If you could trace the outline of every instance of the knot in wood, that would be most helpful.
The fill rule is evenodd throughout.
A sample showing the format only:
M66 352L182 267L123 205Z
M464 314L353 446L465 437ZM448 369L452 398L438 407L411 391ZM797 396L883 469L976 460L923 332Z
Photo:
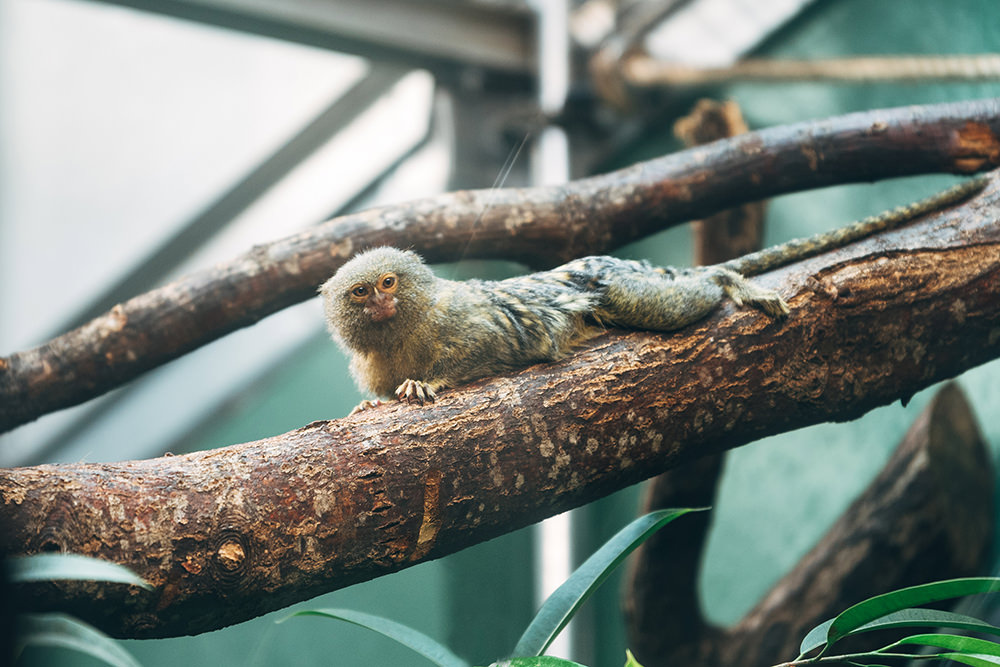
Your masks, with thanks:
M44 526L38 533L35 544L35 551L46 552L66 552L73 551L73 545L70 540L71 536L78 534L79 526L76 509L72 497L67 494L60 494L53 504L52 508L45 520Z
M128 634L138 637L142 637L155 630L162 624L162 620L157 615L147 612L141 612L126 617L124 621L124 626L127 630Z
M245 554L243 547L237 540L228 540L220 544L216 552L216 557L220 567L225 570L232 572L238 570L244 562Z
M232 530L226 530L216 539L211 558L212 572L221 583L229 585L235 585L241 581L248 569L250 549L244 536Z

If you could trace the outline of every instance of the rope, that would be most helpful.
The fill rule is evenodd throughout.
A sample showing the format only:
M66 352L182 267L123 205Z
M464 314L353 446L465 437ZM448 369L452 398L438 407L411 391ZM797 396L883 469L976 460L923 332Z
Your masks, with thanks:
M934 80L939 81L975 81L1000 79L1000 54L949 56L907 56L863 57L809 61L756 59L747 59L724 68L700 68L659 61L646 54L639 53L625 57L621 70L626 82L637 87L674 86L696 86L737 81L836 81L853 83L879 81L893 81L910 82Z

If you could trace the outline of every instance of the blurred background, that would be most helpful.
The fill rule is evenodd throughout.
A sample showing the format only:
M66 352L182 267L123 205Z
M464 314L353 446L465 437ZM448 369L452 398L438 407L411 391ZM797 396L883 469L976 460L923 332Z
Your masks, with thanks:
M1000 51L1000 5L993 0L645 0L284 0L0 0L0 355L33 347L144 291L339 214L452 190L559 182L665 154L680 147L670 128L701 97L736 100L751 130L873 108L997 96L1000 82L731 81L699 86L662 86L631 95L627 109L591 75L590 58L638 45L662 61L723 68L745 57L813 59L862 55L990 53ZM0 435L0 466L148 458L254 440L346 414L362 397L348 380L345 358L325 334L319 300L315 298L197 350L105 396ZM700 585L706 614L720 625L736 621L800 557L873 477L934 391L930 389L850 423L821 425L758 442L729 454ZM541 531L525 529L449 557L317 598L298 607L348 607L387 616L440 639L466 658L485 665L508 651L533 614L549 548L537 556ZM123 642L143 665L425 665L423 659L361 629L312 618L274 625L284 611L220 631L178 639ZM931 193L956 179L937 175L781 196L767 208L765 244L825 230ZM626 645L614 580L590 602L564 652L587 665L621 665ZM577 563L635 515L638 490L630 489L579 510L547 533L556 543L569 540ZM1000 363L991 363L960 379L993 451L1000 445ZM680 227L620 249L620 254L678 266L691 263L690 229ZM502 277L524 269L515 265L464 261L438 269L450 276ZM69 653L26 655L39 664L91 664Z

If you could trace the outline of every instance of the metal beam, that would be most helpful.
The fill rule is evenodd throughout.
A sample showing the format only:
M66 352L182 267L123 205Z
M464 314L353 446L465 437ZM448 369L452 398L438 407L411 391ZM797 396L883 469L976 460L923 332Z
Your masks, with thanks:
M534 73L533 14L520 3L486 3L450 0L213 0L95 0L103 2L328 49L407 67L428 69L438 77L451 78L469 65L503 74L527 77Z

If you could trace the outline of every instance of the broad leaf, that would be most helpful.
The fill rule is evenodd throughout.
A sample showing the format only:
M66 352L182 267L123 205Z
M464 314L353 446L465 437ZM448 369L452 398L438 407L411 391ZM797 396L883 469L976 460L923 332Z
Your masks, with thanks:
M129 569L113 562L75 554L45 553L25 556L19 556L6 559L10 579L14 582L30 582L64 580L84 580L126 584L138 586L150 590L152 586Z
M666 509L653 512L638 518L621 530L585 561L544 603L517 643L512 654L520 656L541 655L566 625L579 608L593 592L618 566L626 557L661 527L678 517L697 509Z
M995 667L1000 664L1000 657L989 655L958 653L941 653L936 656L940 661L948 660L968 665L972 667Z
M937 633L910 636L900 640L879 652L885 652L899 646L908 645L926 646L946 649L969 654L982 654L996 657L1000 657L1000 644L990 641L971 637Z
M900 629L918 627L939 628L943 627L974 631L1000 636L1000 628L973 617L952 612L918 608L906 609L888 614L853 630L847 634L852 635L877 630ZM834 619L830 619L811 630L803 640L800 647L800 658L812 651L826 644L830 626L834 623Z
M910 587L873 597L852 606L837 616L828 630L827 642L831 644L860 627L893 612L934 602L976 594L1000 590L1000 578L985 577L946 580Z
M386 618L348 609L318 609L298 611L280 622L295 616L317 616L331 618L354 624L379 633L420 654L441 667L469 667L467 663L437 641L414 629Z
M50 614L27 614L20 617L19 632L16 638L15 659L28 646L65 648L89 655L115 667L139 667L139 663L114 640L91 626L66 615L52 613Z
M801 659L808 653L827 644L827 638L830 627L835 619L828 619L808 632L800 644L799 649L800 653L797 660Z

